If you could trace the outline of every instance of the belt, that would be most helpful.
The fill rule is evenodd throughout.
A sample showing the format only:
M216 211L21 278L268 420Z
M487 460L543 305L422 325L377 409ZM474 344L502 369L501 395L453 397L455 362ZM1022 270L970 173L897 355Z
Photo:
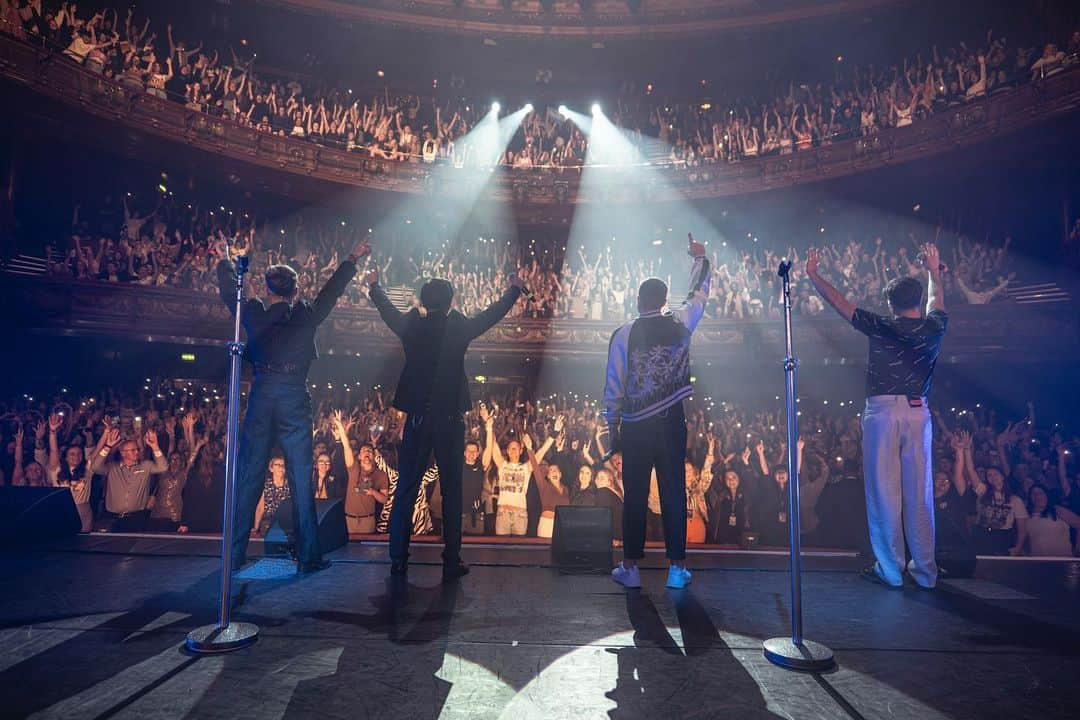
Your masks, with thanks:
M263 363L259 362L254 364L255 373L260 374L293 375L296 376L307 373L302 373L302 369L298 363L285 362L283 363Z
M357 519L364 519L372 517L376 517L374 513L366 515L356 515L348 513L345 513L345 516L350 518Z

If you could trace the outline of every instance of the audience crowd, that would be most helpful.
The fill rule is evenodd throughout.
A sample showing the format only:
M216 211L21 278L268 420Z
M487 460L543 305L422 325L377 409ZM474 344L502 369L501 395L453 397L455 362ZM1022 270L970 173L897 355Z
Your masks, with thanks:
M0 469L4 484L69 487L83 519L83 530L219 533L224 475L225 390L207 383L147 379L140 392L128 394L112 389L84 395L65 388L49 399L26 396L2 404ZM1080 437L1041 420L1030 403L1026 417L1009 419L980 402L972 408L935 408L934 464L939 536L960 536L982 554L1070 555L1078 551L1076 531L1080 524ZM623 492L621 455L604 462L606 429L597 419L597 401L575 393L530 397L519 390L487 394L466 417L464 524L467 533L551 537L551 518L559 505L610 506L618 543ZM688 400L687 524L690 543L779 546L787 544L787 474L784 420L779 398L760 407L738 406L708 396ZM313 486L318 498L344 498L349 529L355 533L384 533L395 489L403 415L389 407L389 394L383 388L329 383L311 387L316 410ZM798 444L804 543L829 547L861 547L865 541L859 406L854 402L805 399L799 401L801 439ZM289 492L284 461L276 451L267 460L266 483L254 533L265 533ZM438 468L430 467L413 514L417 535L438 534L443 520ZM500 492L527 497L527 523L498 522ZM655 480L649 503L649 538L663 539Z
M468 133L489 113L488 103L467 100L452 92L427 96L381 92L355 93L350 89L317 86L259 67L246 42L228 48L228 58L208 43L177 38L167 20L138 17L135 6L111 2L72 3L37 0L0 0L0 24L6 32L51 46L68 59L118 83L130 92L141 92L265 132L330 145L395 162L483 167L498 163L520 168L576 168L586 161L587 138L574 123L549 107L530 112L506 150L492 158ZM1080 62L1080 31L1046 42L1042 48L1017 44L989 32L970 46L962 42L949 49L930 48L884 65L849 69L839 61L830 83L804 79L785 83L782 88L762 87L756 99L725 98L722 91L689 101L663 100L650 84L625 83L610 117L633 141L625 150L588 156L591 164L657 163L683 168L803 151L848 138L873 135L884 128L906 126L944 110L1047 77Z
M268 265L282 261L299 270L301 294L315 294L350 247L369 231L340 220L295 218L286 226L260 220L251 212L183 202L158 188L156 207L142 209L131 195L103 198L91 208L75 207L70 235L49 247L49 266L52 277L174 288L209 294L217 294L213 244L225 237L233 247L247 247L253 260L249 283L254 292L261 292L262 272ZM648 276L662 277L676 293L682 272L671 273L670 254L640 238L620 238L619 245L571 247L565 237L507 241L480 237L434 246L427 238L439 230L430 228L385 242L375 238L373 262L400 303L412 302L415 289L428 277L445 277L454 284L460 309L469 315L494 301L513 269L524 267L532 297L514 307L512 318L620 320L636 313L636 287ZM781 310L775 269L781 257L795 259L793 304L798 314L816 315L825 309L802 272L801 256L811 244L821 248L823 273L855 302L876 308L882 301L882 289L892 277L924 273L917 259L918 243L933 239L944 249L951 271L946 274L945 289L950 303L984 304L1005 298L1014 271L1008 235L999 242L980 241L940 228L923 238L898 228L885 236L868 237L855 217L848 223L837 217L835 222L848 228L781 246L751 237L723 240L710 246L714 276L707 316L713 318L777 318ZM369 307L361 283L354 283L341 301L344 306Z

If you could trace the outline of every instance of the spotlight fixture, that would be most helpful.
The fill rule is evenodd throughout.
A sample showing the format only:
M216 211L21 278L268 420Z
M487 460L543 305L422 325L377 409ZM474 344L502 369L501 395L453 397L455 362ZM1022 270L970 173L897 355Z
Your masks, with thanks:
M591 107L591 114L596 115L602 114L602 109L600 103L594 102Z
M562 104L558 106L558 112L562 117L567 117L568 113L568 109L566 105Z
M529 113L533 112L534 108L533 103L529 102L524 105L524 109L526 113Z
M491 104L491 112L496 114L500 112L501 108L500 102L496 101Z

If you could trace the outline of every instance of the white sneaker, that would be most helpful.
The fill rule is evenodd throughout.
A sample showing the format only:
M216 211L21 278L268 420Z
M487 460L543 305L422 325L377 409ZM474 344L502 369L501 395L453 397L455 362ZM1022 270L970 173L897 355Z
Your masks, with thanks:
M686 587L691 583L692 573L684 567L670 566L668 577L666 584L666 588L678 589L682 589Z
M626 568L621 561L611 572L612 579L616 582L628 588L641 588L640 572L637 566Z

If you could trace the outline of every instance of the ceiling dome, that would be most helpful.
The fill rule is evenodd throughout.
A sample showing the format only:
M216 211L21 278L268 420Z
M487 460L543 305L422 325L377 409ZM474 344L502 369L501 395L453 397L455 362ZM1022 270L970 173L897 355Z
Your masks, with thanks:
M266 4L278 5L313 14L335 16L342 19L423 31L469 35L574 38L626 38L638 36L669 36L754 28L830 16L835 14L870 10L899 4L905 0L406 0L260 0Z

